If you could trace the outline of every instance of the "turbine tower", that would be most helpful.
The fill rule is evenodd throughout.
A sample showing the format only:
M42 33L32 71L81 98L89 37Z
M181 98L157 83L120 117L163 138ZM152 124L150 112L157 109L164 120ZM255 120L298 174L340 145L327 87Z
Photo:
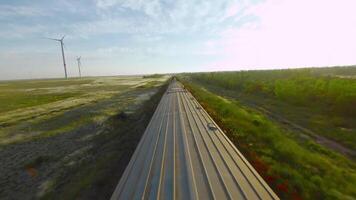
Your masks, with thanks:
M61 46L62 55L64 68L65 76L66 80L67 78L67 72L65 59L64 50L64 45L63 41L65 36L64 36L60 39L50 38L46 38L48 39L60 42Z
M79 73L79 77L81 77L81 59L80 61L81 57L82 56L78 57L77 58L78 67Z

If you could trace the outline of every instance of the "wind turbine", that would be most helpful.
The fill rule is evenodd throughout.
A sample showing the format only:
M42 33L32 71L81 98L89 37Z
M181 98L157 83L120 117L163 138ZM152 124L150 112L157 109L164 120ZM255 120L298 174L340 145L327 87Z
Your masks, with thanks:
M80 61L81 57L82 56L78 57L77 56L77 60L79 72L79 76L81 77L81 59Z
M50 38L46 38L48 39L60 42L61 46L61 48L63 61L65 76L66 80L67 78L67 72L65 59L64 50L64 44L63 42L65 35L60 39Z

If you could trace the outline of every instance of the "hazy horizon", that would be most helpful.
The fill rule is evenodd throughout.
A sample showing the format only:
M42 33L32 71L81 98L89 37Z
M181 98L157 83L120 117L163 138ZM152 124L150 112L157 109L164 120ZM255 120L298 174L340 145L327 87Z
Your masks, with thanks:
M0 80L44 78L63 78L63 67L59 43L44 38L47 37L58 38L65 34L65 52L69 77L74 77L78 75L76 56L82 56L82 76L104 76L207 71L235 71L242 70L342 66L356 64L356 16L353 10L356 6L356 2L352 0L316 0L312 1L302 0L298 1L288 0L229 0L195 1L183 0L179 1L163 0L138 1L130 0L99 0L81 1L57 0L29 2L22 0L5 0L0 3L0 23L2 27L0 31Z

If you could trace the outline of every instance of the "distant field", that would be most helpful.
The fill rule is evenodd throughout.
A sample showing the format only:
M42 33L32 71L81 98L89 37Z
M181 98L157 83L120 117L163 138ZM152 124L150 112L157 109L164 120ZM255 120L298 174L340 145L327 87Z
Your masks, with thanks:
M356 195L356 166L354 158L347 158L339 154L337 150L317 144L313 138L315 134L327 137L354 151L356 144L355 130L356 80L352 77L356 74L355 67L340 68L255 71L184 74L180 76L186 86L195 96L225 131L229 137L244 154L269 184L279 195L283 199L353 199Z
M45 80L32 80L0 82L0 140L0 145L9 141L8 133L14 130L8 130L11 125L15 125L19 122L23 122L23 120L29 120L34 121L42 119L46 119L64 112L78 106L85 105L97 102L101 100L110 98L114 95L139 87L153 87L162 83L165 77L157 78L146 78L138 77L107 77L93 78L73 79L63 80L59 79ZM10 138L17 138L12 133ZM2 140L1 138L7 138Z
M319 68L287 70L248 71L238 72L200 73L190 75L191 80L198 82L222 95L237 99L243 103L272 112L280 117L292 121L321 135L336 141L356 151L356 85L356 67L341 67L337 68Z
M115 92L136 84L147 82L139 77L106 77L104 78L94 78L72 79L65 80L61 79L37 80L12 81L0 82L0 104L2 105L0 108L0 113L17 109L40 105L66 99L70 97L75 97L91 93Z
M0 199L34 199L41 198L54 199L59 198L58 193L60 191L62 199L76 199L80 196L84 197L93 191L92 186L101 193L92 195L110 196L122 172L119 168L125 166L139 139L162 93L162 89L169 77L160 75L152 77L133 76L129 77L96 77L65 80L61 79L39 80L7 81L0 82ZM104 180L106 184L101 184Z
M162 84L168 78L161 75L159 76L149 77L143 78L142 76L102 77L94 77L77 79L55 79L33 80L5 81L0 82L0 146L31 139L50 136L71 130L82 125L96 121L100 122L108 116L118 110L105 105L98 107L91 111L97 110L95 114L86 113L78 114L85 111L75 112L68 115L66 120L62 119L57 119L72 110L80 108L84 106L97 105L108 100L116 101L121 107L133 101L130 97L119 99L120 95L132 91L154 88ZM121 100L123 103L119 104Z

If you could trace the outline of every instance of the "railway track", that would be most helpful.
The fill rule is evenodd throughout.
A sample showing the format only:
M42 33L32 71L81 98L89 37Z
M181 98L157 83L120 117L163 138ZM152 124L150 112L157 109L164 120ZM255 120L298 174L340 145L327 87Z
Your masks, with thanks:
M191 94L183 88L179 82L173 80L160 102L145 132L115 190L111 198L112 200L123 199L242 199L279 199L275 194L221 130Z

